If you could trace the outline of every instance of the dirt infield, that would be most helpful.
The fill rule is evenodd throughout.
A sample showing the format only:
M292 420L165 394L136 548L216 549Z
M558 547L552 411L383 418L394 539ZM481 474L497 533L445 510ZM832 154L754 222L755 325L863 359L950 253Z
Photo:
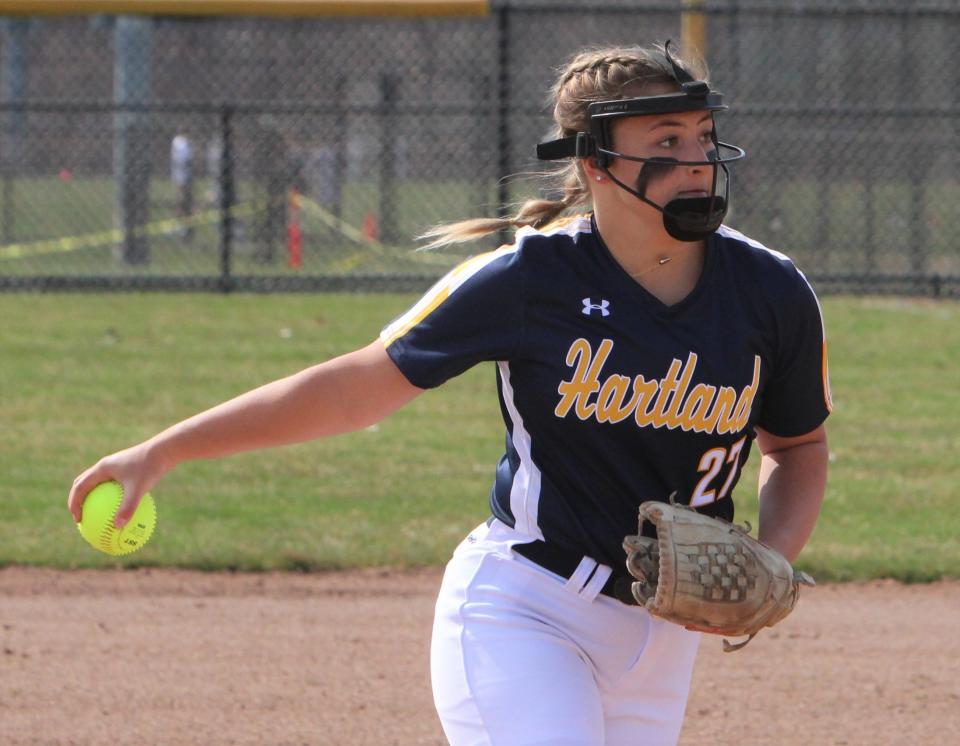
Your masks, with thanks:
M240 575L161 571L60 572L12 567L0 572L0 744L143 744L156 746L234 744L444 744L432 706L428 673L429 624L440 571L398 572L378 571L309 575ZM794 615L776 629L765 632L740 653L722 654L718 638L703 638L681 744L738 745L753 744L935 744L951 742L960 730L960 582L905 586L889 582L820 587L807 593Z

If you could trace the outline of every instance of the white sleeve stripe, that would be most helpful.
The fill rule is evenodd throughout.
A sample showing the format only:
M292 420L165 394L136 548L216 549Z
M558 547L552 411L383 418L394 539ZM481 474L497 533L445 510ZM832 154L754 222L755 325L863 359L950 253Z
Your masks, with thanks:
M380 334L381 341L387 347L421 322L466 282L490 263L502 257L517 252L526 238L563 234L573 237L581 233L588 233L592 230L589 216L577 216L560 220L541 231L528 226L521 228L516 232L513 244L504 246L494 251L481 254L466 261L452 270L432 287L412 308L385 327Z
M422 321L468 280L493 261L517 251L520 243L473 257L452 270L432 287L412 308L385 327L380 336L387 347Z

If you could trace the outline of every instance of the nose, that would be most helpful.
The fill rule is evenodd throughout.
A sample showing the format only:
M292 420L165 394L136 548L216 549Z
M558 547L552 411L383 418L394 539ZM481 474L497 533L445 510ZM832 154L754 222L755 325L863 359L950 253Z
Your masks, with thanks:
M684 151L681 157L682 160L697 163L688 167L691 173L699 173L705 169L710 168L711 164L715 157L713 146L705 148L700 142L696 142L690 144Z
M705 146L698 141L689 145L685 150L682 156L683 160L696 163L686 167L689 176L704 179L708 179L712 178L713 170L716 167L712 165L716 158L716 152L712 144Z

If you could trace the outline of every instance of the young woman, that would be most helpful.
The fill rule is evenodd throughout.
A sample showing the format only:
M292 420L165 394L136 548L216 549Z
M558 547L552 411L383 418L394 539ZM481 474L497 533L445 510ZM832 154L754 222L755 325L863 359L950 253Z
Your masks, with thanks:
M823 423L831 408L820 307L810 286L789 260L721 224L728 202L727 164L744 152L717 139L713 113L723 109L720 96L664 46L587 51L571 60L554 87L557 138L537 148L543 159L567 159L561 199L529 201L512 220L469 220L431 232L436 244L465 240L511 226L519 228L514 244L469 260L455 269L365 348L269 384L173 426L141 444L104 458L76 479L67 503L78 520L85 495L96 483L115 478L126 488L117 523L128 520L141 496L179 462L298 442L365 427L480 361L494 361L507 441L490 496L492 517L461 542L447 568L437 602L431 659L435 701L447 738L454 744L667 744L676 742L681 728L699 633L653 618L624 592L623 536L636 532L638 503L671 497L706 513L733 519L732 493L754 440L761 451L759 538L793 561L813 530L825 489L827 452ZM590 205L591 215L561 218L570 209Z

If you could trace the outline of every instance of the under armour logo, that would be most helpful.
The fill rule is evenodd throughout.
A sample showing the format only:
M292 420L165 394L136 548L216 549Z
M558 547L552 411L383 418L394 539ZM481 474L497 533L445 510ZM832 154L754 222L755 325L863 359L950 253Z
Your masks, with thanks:
M599 310L604 318L605 317L610 315L609 306L610 304L608 300L602 299L599 304L593 304L591 298L585 298L582 300L583 306L582 313L589 316L593 310Z

